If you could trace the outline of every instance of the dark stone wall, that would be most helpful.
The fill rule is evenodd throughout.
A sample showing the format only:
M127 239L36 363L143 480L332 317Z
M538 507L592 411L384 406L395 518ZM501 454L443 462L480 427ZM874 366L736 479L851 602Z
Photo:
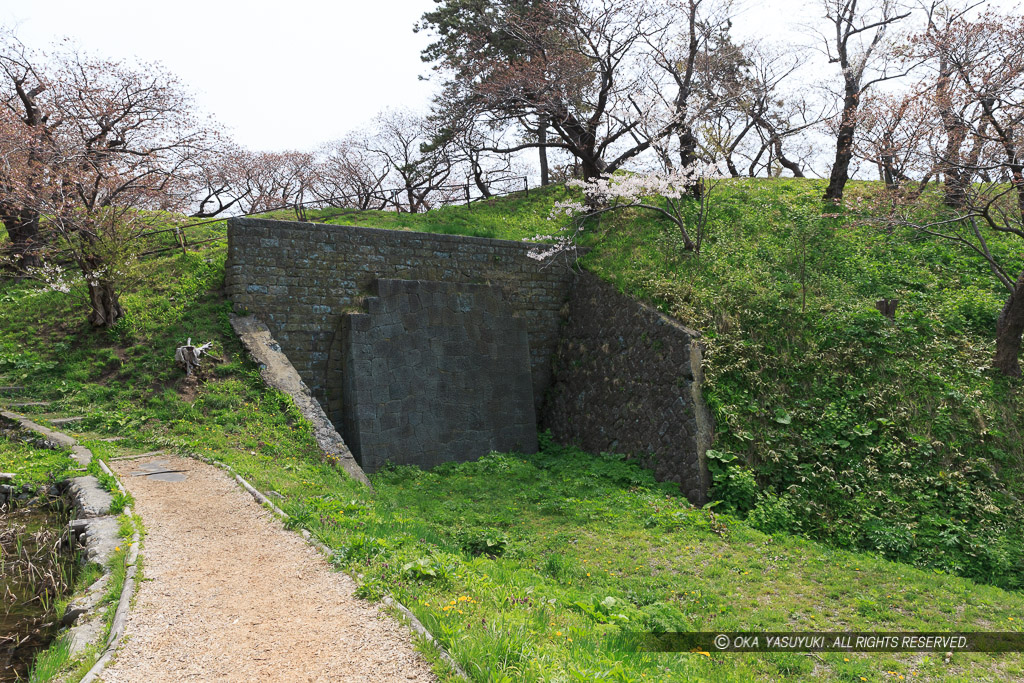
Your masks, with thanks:
M590 452L617 452L640 458L646 467L653 469L657 480L678 482L692 503L704 504L709 481L703 456L711 441L711 417L699 393L702 379L699 334L648 306L618 293L613 286L588 273L581 273L569 298L566 322L553 363L554 381L542 414L542 426L550 429L559 442L576 444Z
M226 288L237 312L252 314L264 322L336 427L344 425L342 381L346 379L346 338L353 330L340 324L345 314L360 314L378 279L490 285L524 327L528 340L533 401L538 421L564 442L575 442L590 452L617 451L639 457L661 480L676 481L695 504L704 502L709 481L703 454L710 445L713 424L701 397L701 350L698 333L623 295L586 272L574 284L574 269L561 262L540 263L527 256L530 244L490 239L256 219L229 219ZM530 443L515 443L501 448L531 448ZM386 429L408 429L389 422ZM404 463L399 453L388 456Z
M472 460L491 451L536 452L537 436L527 329L522 319L514 316L499 287L458 283L381 279L376 282L377 296L366 300L367 314L344 314L341 320L343 436L363 469L372 473L388 462L432 467L443 462Z
M567 297L573 276L573 269L562 263L540 263L526 256L533 245L503 240L389 230L243 218L228 219L227 294L238 312L256 315L266 324L306 384L336 425L341 425L341 370L339 325L343 312L359 306L378 277L497 285L515 314L523 319L529 338L533 391L537 408L550 383L550 358L556 346L561 322L559 312Z

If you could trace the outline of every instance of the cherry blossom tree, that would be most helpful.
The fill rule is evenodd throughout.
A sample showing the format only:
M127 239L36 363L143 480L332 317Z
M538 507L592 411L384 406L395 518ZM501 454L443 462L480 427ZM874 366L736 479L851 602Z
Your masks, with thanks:
M0 113L8 151L7 173L0 177L0 219L7 231L9 240L2 250L9 271L18 276L27 268L38 267L40 263L38 252L42 245L39 211L35 208L19 199L26 193L17 191L19 185L38 188L42 180L42 169L35 157L37 144L32 144L32 140L41 141L48 137L57 123L46 104L45 94L49 86L48 77L40 68L42 58L19 40L11 29L0 26Z
M632 0L547 0L482 3L472 0L443 0L435 10L425 14L420 28L433 30L438 38L422 53L447 79L460 83L467 109L497 125L520 125L530 132L520 143L489 149L506 154L529 148L561 149L578 158L585 179L610 173L662 142L673 140L673 164L685 167L694 160L697 146L694 126L716 95L715 86L727 77L727 71L708 72L706 68L733 69L728 60L707 58L728 43L728 4L699 0L660 0L651 3Z
M16 251L5 259L7 266L46 281L62 291L68 289L71 276L58 265L61 260L75 263L90 304L89 323L107 328L123 316L119 296L131 273L140 238L155 227L173 222L194 199L195 186L189 173L213 139L209 122L196 117L191 99L176 79L157 65L99 59L74 51L58 51L44 59L9 41L3 52L20 110L8 99L2 125L17 128L19 135L3 137L6 166L0 188L0 204L6 207L5 224L13 206L21 216L35 217L40 235L47 231L51 237L34 242L32 261Z
M1024 273L1018 253L993 247L993 235L1018 239L1024 247L1024 162L1022 130L1024 126L1024 17L1002 15L989 11L972 20L962 14L936 25L915 39L917 50L935 66L929 90L934 94L934 128L943 132L947 140L935 145L934 163L947 179L946 202L952 206L952 215L926 224L914 219L913 213L898 204L892 217L896 222L961 245L969 253L984 260L992 274L1009 295L997 319L994 367L1007 376L1021 376L1020 356L1024 329Z
M916 88L908 92L870 96L865 99L859 113L859 129L855 144L855 155L878 167L879 178L891 190L906 187L912 183L917 184L912 196L917 197L936 173L935 155L936 145L940 144L934 109L927 94Z
M685 251L698 255L707 235L710 204L717 175L714 167L696 163L669 173L623 173L587 180L571 180L566 185L581 189L584 201L568 200L555 203L548 219L563 224L562 233L555 235L536 235L532 241L547 240L554 243L533 250L528 254L531 258L542 261L566 252L575 252L577 239L589 220L609 212L635 209L650 212L665 218L678 230Z

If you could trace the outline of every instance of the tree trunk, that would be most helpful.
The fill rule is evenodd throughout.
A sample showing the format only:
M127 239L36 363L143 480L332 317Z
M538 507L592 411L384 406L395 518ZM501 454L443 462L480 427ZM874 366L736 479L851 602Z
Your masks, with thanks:
M791 172L792 172L795 178L804 178L805 176L799 164L791 160L784 155L782 149L781 138L777 136L774 139L774 144L777 158L780 164Z
M547 153L547 129L548 125L546 119L541 119L539 123L538 137L539 147L540 182L542 187L549 185L549 167Z
M967 131L951 104L949 92L952 68L944 51L940 56L936 86L936 99L939 117L946 135L946 144L939 163L939 169L945 180L943 203L948 207L960 209L966 205L968 187L970 180L970 171L963 166L960 159L962 145L966 139Z
M823 197L824 200L837 202L842 200L845 186L849 179L849 167L853 157L854 148L853 143L856 126L857 111L859 104L859 88L856 84L847 82L841 123L838 130L835 160L830 175L829 183Z
M25 209L4 211L0 218L8 232L10 243L3 251L14 259L10 269L14 276L20 278L28 268L38 267L41 263L37 252L40 246L39 235L40 226L38 213Z
M727 165L727 168L732 178L739 178L740 174L733 161L731 154L727 153L724 158Z
M997 322L996 349L993 366L1005 375L1013 377L1021 377L1020 353L1024 331L1024 272L1016 283L1014 291L1001 312Z
M585 180L592 180L600 177L603 170L602 164L599 164L597 160L586 158L581 158L580 162L583 178Z
M491 198L492 194L484 176L484 172L482 166L476 161L470 161L474 183L485 199Z
M897 189L897 181L894 169L894 157L889 153L882 155L883 180L888 191Z
M119 302L119 297L112 282L101 280L96 282L88 284L91 312L88 318L89 323L96 327L103 327L108 328L113 327L125 313Z
M691 165L697 160L696 153L698 142L690 127L686 125L680 129L678 136L679 144L679 149L680 167L685 168Z

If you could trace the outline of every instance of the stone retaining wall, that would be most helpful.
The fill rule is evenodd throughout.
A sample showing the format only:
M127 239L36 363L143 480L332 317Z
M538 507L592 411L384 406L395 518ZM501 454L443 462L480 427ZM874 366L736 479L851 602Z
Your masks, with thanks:
M492 451L536 452L537 434L527 330L523 320L513 315L498 287L460 283L382 279L377 281L377 296L367 300L367 313L345 314L342 319L343 379L343 435L364 471L375 472L388 462L432 467L443 462L471 460Z
M537 262L527 256L530 244L480 238L245 218L228 220L227 293L238 311L261 319L336 427L345 425L345 380L353 408L345 437L355 452L364 433L384 449L380 458L429 466L450 457L423 453L411 459L388 444L422 442L410 421L426 414L417 408L413 382L401 386L403 372L410 377L424 371L403 354L433 339L443 345L448 331L439 328L419 339L408 335L399 351L378 348L366 338L370 355L398 355L368 376L369 384L360 387L352 371L372 360L353 356L354 333L368 333L377 323L364 317L364 305L374 296L377 281L394 281L394 287L426 288L461 285L485 285L526 329L533 400L537 422L564 442L575 442L590 452L624 452L640 459L662 480L678 482L691 502L704 503L709 483L704 453L710 446L713 422L701 396L701 347L698 333L628 297L588 273L579 275L564 262ZM468 406L491 398L476 396L470 402L452 402L448 410L465 431L476 431ZM455 322L451 309L440 325ZM466 332L465 320L450 334ZM475 344L483 339L460 338L464 344ZM533 447L517 442L500 448ZM382 318L381 325L404 331ZM475 443L472 450L495 448ZM468 450L452 458L473 457ZM486 378L487 369L473 370Z
M704 504L709 483L704 453L710 445L712 429L710 414L699 393L702 380L700 334L684 326L651 307L616 292L615 287L588 273L582 273L577 280L568 303L567 319L554 360L554 382L542 412L542 423L562 443L575 443L590 452L617 452L640 458L659 480L677 482L692 503Z
M529 340L535 407L539 405L550 383L550 358L556 347L561 322L559 313L571 286L573 270L562 262L539 263L526 255L533 245L503 240L366 228L244 218L228 219L227 293L239 313L257 315L268 327L298 372L335 424L341 424L340 362L330 362L331 357L340 358L339 322L344 312L358 309L378 278L488 284L500 287L513 312L525 322Z

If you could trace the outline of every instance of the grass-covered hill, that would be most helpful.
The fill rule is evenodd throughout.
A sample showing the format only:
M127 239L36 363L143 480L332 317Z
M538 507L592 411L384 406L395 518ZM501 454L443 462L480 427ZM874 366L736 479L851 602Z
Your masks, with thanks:
M231 332L223 292L224 243L209 243L185 256L172 251L142 260L138 287L123 297L128 316L111 332L87 329L85 300L24 283L0 284L0 385L23 385L20 397L54 402L28 411L86 416L77 428L100 456L168 448L224 460L261 489L280 492L282 507L338 552L338 564L362 576L361 594L372 598L388 590L410 607L471 674L480 680L896 680L1008 680L1024 677L1019 655L848 654L799 655L630 654L609 637L626 630L1018 630L1024 615L1021 515L1022 406L1017 388L989 372L994 322L1002 297L983 265L947 244L822 215L818 181L723 182L713 194L711 236L700 257L687 256L673 231L646 214L609 215L582 236L592 250L582 264L706 333L709 397L718 421L713 465L718 506L702 512L620 456L591 456L548 443L537 456L502 454L425 473L402 467L374 475L375 497L320 461L310 430L286 397L266 390ZM553 231L546 215L565 189L550 189L417 216L329 210L314 218L353 224L521 239ZM186 382L171 359L186 337L216 343L199 385ZM901 299L895 323L888 323L873 307L882 296ZM130 437L114 444L96 440L113 433ZM872 185L853 185L852 194L872 195Z
M1010 587L1024 586L1024 479L1024 405L1018 388L990 371L996 317L1007 296L982 261L955 245L908 231L887 231L869 221L870 212L821 207L822 182L810 180L751 180L722 182L711 194L710 239L698 258L686 253L669 225L650 213L611 214L586 230L581 243L594 248L582 265L706 333L708 396L718 422L713 454L714 496L767 532L785 531ZM318 221L522 239L552 232L549 209L560 189L464 207L451 207L422 215L323 211ZM848 192L848 206L870 206L879 186L853 183ZM1024 264L1020 239L992 239L993 248ZM889 323L874 307L879 298L900 299L895 323ZM925 196L921 213L938 214L938 202Z

